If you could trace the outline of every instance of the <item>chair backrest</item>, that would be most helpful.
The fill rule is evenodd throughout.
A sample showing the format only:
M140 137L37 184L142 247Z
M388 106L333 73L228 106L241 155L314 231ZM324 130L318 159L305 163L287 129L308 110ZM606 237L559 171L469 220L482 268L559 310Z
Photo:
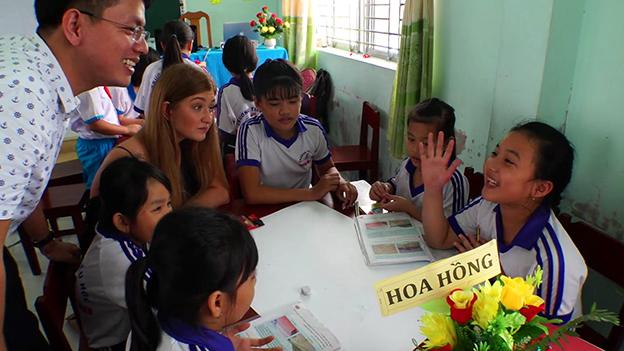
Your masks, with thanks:
M480 196L481 196L482 189L484 185L484 175L479 172L475 172L474 168L470 167L466 167L464 171L464 175L465 175L468 181L469 185L469 200L472 200Z
M50 261L44 284L43 295L38 297L35 302L35 308L52 349L62 351L72 351L72 350L63 331L63 327L65 319L65 315L68 299L74 302L74 289L75 279L74 274L78 265L73 265Z
M307 93L310 91L316 80L316 76L317 74L315 69L311 68L306 68L301 71L301 75L303 82L303 91Z
M361 121L360 142L360 146L368 147L368 129L372 128L372 134L370 150L373 162L377 163L379 156L379 140L380 118L380 114L369 102L365 101L363 104Z
M581 221L572 222L570 214L560 214L559 219L579 250L588 266L616 284L621 288L624 288L624 274L622 274L621 267L618 263L624 255L624 243L602 231L593 227L586 223ZM614 351L619 350L624 344L624 325L621 324L624 319L624 304L622 304L619 312L620 326L613 326L611 330L606 338L596 331L587 325L577 331L585 339L607 351Z
M205 18L207 26L208 43L209 47L213 47L212 40L211 29L211 25L210 18L208 14L202 11L198 11L194 12L187 12L180 16L180 20L185 20L190 23L191 26L195 26L196 30L197 40L197 45L202 45L202 38L201 34L202 32L201 27L201 19Z

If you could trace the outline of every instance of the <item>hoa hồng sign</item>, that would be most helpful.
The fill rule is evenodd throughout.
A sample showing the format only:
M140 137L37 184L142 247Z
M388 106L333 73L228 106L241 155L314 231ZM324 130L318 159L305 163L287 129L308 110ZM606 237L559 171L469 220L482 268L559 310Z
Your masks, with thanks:
M387 316L419 305L430 300L447 296L454 289L474 286L501 273L497 244L496 240L492 240L487 243L469 251L430 264L424 267L390 278L377 282L375 288L383 316Z

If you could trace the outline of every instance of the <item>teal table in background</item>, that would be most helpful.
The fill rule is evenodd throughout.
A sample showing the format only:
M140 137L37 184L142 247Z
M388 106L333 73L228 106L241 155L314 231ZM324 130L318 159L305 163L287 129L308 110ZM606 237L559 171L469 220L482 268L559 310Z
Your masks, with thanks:
M195 52L190 55L190 59L193 61L199 61L206 62L206 69L209 71L218 87L220 87L229 82L231 75L229 71L225 67L222 62L223 50L221 49L210 49ZM259 45L256 49L258 60L258 65L260 65L268 59L283 59L288 60L288 54L285 48L281 47L269 48L264 47L264 45Z

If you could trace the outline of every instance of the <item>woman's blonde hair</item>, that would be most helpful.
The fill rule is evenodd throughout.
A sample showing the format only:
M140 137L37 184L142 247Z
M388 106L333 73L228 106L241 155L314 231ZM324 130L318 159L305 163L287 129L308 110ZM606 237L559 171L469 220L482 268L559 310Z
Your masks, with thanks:
M210 75L198 66L183 63L173 65L165 69L155 85L151 96L145 125L138 137L145 147L149 162L160 168L171 181L172 189L172 203L174 207L182 206L193 194L189 193L187 180L181 170L186 164L189 177L193 177L199 191L207 189L215 179L227 186L220 152L216 121L214 121L204 140L200 142L185 140L180 143L176 142L176 131L163 110L163 102L168 102L172 108L178 103L189 96L208 91L216 92L216 86Z

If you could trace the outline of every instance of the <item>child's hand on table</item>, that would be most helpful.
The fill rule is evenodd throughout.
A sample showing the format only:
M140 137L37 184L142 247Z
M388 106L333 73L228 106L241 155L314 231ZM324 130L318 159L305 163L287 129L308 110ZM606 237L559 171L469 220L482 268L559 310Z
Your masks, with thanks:
M274 348L265 348L261 347L270 343L274 340L274 336L269 336L262 338L255 339L253 338L244 338L237 336L237 334L244 331L250 327L250 323L243 323L229 328L224 332L225 336L229 338L233 345L236 351L251 351L255 350L274 351L282 351L282 348L278 347Z
M369 192L369 196L371 200L379 202L387 195L389 194L388 184L378 181L374 183L373 184Z
M410 213L410 209L413 205L411 201L402 196L387 194L382 198L381 204L382 208L389 211L396 212L403 212Z
M342 203L342 210L353 206L354 202L357 200L358 194L356 187L347 181L342 181L339 185L337 189L336 194L338 198Z
M455 242L454 245L459 252L462 253L473 249L485 243L481 238L477 238L476 235L466 234L468 235L460 234L458 236L458 241Z
M318 182L312 187L312 191L313 191L317 200L321 198L329 192L337 190L337 189L340 184L341 179L339 174L335 173L331 173L329 174L325 174L321 176Z

